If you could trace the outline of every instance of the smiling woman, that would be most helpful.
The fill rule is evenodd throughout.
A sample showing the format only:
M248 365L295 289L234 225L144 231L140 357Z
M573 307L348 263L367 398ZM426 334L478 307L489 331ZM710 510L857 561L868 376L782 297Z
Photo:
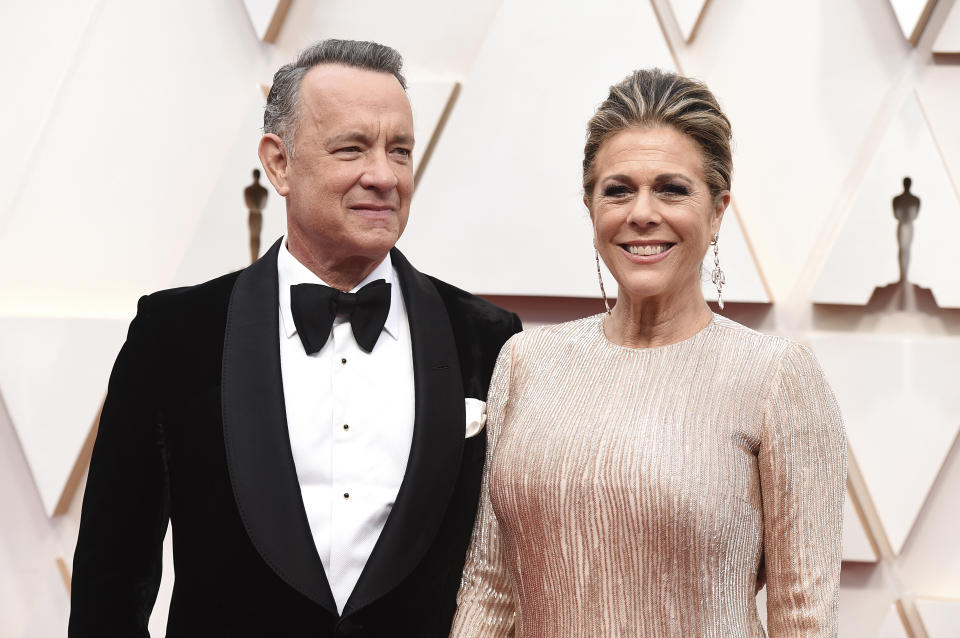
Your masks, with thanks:
M836 401L809 349L785 339L762 335L709 311L699 284L700 265L710 243L716 240L730 196L730 124L710 90L695 80L657 70L641 70L614 86L589 123L583 168L584 201L591 215L597 252L619 284L619 298L612 311L572 322L528 331L512 337L499 356L488 404L488 447L482 499L463 576L453 636L587 636L606 635L698 637L764 636L754 595L766 582L769 636L836 636L846 457L844 430Z
M670 329L679 337L690 336L709 321L710 313L703 300L699 278L701 262L712 237L718 234L724 210L729 202L729 191L723 190L714 196L705 180L701 157L695 141L672 128L659 126L651 128L628 128L610 137L597 154L593 171L595 186L585 197L594 226L597 250L620 285L620 302L607 327L611 337L625 345L661 345L657 342L671 339L670 333L642 331L647 324L643 316L654 317L668 314L691 323ZM679 315L669 309L683 306L699 308L702 312Z
M712 93L702 83L654 69L637 71L615 87L589 123L583 162L584 199L594 224L596 249L621 286L619 307L606 328L610 337L624 345L643 346L661 345L692 335L709 321L711 314L700 291L699 268L710 241L718 236L723 213L729 203L732 171L731 126ZM635 257L664 255L652 261ZM678 313L673 308L689 308L692 312Z

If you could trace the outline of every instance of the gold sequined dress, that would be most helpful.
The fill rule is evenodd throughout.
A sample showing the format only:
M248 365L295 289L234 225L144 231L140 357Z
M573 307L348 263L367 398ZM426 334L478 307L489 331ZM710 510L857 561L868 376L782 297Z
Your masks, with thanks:
M603 334L601 315L517 334L503 348L495 370L488 407L488 451L479 512L468 554L451 636L713 638L764 637L755 598L761 563L765 563L770 638L836 636L842 523L846 469L845 434L836 402L810 350L784 338L765 336L716 314L706 328L681 343L636 350L611 343Z

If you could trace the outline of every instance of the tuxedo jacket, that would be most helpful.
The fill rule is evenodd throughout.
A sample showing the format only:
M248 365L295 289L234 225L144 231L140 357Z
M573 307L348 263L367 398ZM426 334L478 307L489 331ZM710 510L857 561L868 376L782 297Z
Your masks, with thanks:
M519 317L414 269L396 248L391 253L409 318L415 385L415 424L406 472L386 524L341 615L337 610L305 513L287 430L279 349L277 254L279 241L262 258L244 270L196 286L163 291L142 298L112 372L88 476L74 565L70 637L148 636L147 623L160 583L163 539L169 519L173 536L175 579L167 628L167 636L312 636L447 636L476 509L485 450L485 433L465 439L465 396L485 400L494 363L504 341L521 329Z

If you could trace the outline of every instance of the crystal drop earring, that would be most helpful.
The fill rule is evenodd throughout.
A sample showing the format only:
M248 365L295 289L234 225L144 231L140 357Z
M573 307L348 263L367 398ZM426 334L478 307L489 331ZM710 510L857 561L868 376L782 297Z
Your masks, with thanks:
M722 288L725 283L725 275L720 266L718 244L718 234L713 236L712 243L714 255L714 269L711 274L712 281L716 288L718 299L718 305L721 310L724 308L724 302L722 296Z
M595 245L595 255L596 267L600 289L607 315L610 315L610 308L603 281L600 266L599 254Z

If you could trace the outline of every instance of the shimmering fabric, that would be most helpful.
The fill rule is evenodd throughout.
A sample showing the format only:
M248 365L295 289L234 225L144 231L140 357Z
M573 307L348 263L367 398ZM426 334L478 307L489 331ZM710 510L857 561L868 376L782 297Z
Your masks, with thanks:
M601 315L517 334L506 344L497 363L488 406L488 451L480 508L465 567L452 636L719 638L764 636L755 601L761 563L765 563L770 638L836 636L842 523L846 467L845 434L836 401L809 349L785 339L762 335L716 314L708 327L681 343L646 349L623 348L605 339Z

